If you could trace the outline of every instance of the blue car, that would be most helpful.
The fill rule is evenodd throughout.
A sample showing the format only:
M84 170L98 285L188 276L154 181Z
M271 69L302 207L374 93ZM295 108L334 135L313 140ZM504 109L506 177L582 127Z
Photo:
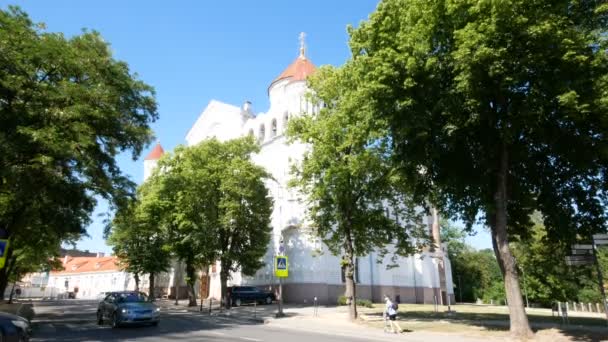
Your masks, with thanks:
M4 312L0 312L0 341L5 342L28 342L31 334L31 326L28 320L22 317Z
M160 308L149 301L147 295L143 293L134 291L123 291L119 292L109 292L105 298L99 304L97 312L97 321L100 326L108 320L113 328L129 324L150 324L156 326L160 320Z

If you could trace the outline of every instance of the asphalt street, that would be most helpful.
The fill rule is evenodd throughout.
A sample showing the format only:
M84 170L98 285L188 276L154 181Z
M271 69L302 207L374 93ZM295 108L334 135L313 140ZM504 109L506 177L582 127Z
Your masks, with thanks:
M55 302L39 302L35 304L36 317L33 322L34 328L33 341L56 341L73 342L96 341L193 341L289 342L310 341L321 342L358 341L354 338L349 336L336 336L308 331L297 331L278 328L255 322L226 317L213 317L195 312L189 312L166 310L161 311L161 322L158 327L146 326L124 327L113 329L108 325L100 326L96 324L96 313L97 303L86 301L57 301ZM357 339L363 341L366 339Z

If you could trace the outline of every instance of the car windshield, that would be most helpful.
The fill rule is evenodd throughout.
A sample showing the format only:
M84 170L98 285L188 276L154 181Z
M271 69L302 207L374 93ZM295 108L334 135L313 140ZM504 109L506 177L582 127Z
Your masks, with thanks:
M118 302L129 303L141 302L145 302L147 301L147 297L145 294L141 293L118 293L117 296Z

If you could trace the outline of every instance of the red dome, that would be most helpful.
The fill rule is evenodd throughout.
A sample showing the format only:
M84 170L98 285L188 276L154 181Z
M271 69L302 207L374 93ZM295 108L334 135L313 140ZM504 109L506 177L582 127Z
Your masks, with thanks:
M308 60L302 53L295 61L291 64L270 84L269 89L276 83L282 80L288 79L290 82L297 81L302 81L304 80L315 71L316 68L313 63Z
M160 143L157 143L156 145L150 153L146 156L145 160L158 160L164 153L164 151Z

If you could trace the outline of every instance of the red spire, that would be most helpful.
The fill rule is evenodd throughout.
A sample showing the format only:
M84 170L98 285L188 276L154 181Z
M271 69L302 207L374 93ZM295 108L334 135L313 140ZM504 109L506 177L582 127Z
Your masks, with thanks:
M160 144L160 142L157 142L157 143L153 149L147 156L145 159L146 160L158 160L164 154L164 150Z

